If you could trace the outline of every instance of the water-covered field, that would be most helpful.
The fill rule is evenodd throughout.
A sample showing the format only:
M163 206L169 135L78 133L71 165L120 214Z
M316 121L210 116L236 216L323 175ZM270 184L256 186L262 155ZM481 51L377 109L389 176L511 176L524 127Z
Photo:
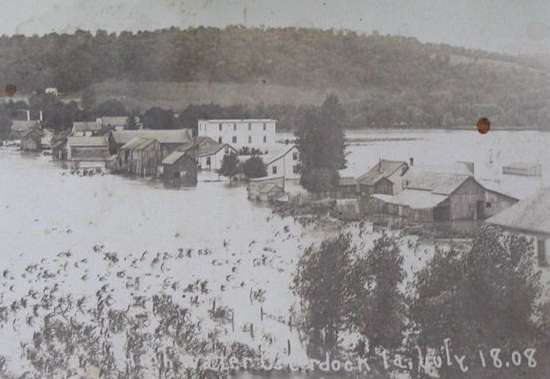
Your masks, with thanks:
M223 182L202 182L194 189L172 190L150 180L136 180L112 175L83 177L69 175L44 157L25 155L12 150L0 149L0 250L3 259L0 268L0 351L10 372L22 373L33 365L35 370L48 370L44 363L60 358L59 369L75 366L94 377L90 367L116 362L119 371L135 369L136 357L126 355L131 338L143 338L143 365L154 371L171 359L170 348L188 352L177 356L185 365L194 366L200 356L215 356L235 350L242 352L249 348L300 363L306 359L300 333L288 325L296 311L296 301L289 287L296 263L306 245L324 238L329 230L305 228L292 220L273 215L270 209L247 201L244 187L229 187ZM535 189L549 178L550 134L537 132L492 132L484 137L473 131L435 132L415 131L347 133L355 138L348 148L348 174L362 174L380 158L408 160L412 156L419 165L474 161L477 175L500 178L500 165L518 161L543 163L543 178L521 182L522 188ZM414 271L425 258L421 248L418 256L407 254L408 272ZM43 334L46 325L62 334L56 338ZM94 351L98 361L81 362L79 356L90 356ZM186 320L183 324L173 324L173 318ZM63 358L55 357L55 351L61 351ZM130 328L136 335L121 332ZM189 352L188 346L194 346L195 355ZM50 325L59 321L57 329ZM112 341L108 347L102 341Z

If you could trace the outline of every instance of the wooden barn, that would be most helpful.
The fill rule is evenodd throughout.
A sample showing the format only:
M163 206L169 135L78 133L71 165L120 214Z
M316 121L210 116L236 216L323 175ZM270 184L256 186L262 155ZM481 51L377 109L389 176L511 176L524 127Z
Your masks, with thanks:
M190 131L186 129L170 130L155 130L142 129L138 130L125 130L112 132L112 135L118 149L122 148L127 143L134 138L139 137L150 139L154 139L159 141L161 149L161 158L163 159L175 151L182 151L187 149L193 145L193 139Z
M91 137L87 136L79 137L71 136L67 138L67 160L70 161L73 167L79 167L82 165L98 167L105 167L105 163L110 157L110 145L108 136L99 136Z
M407 175L403 183L405 189L396 195L376 194L371 196L378 201L378 209L387 214L404 218L411 222L440 222L462 220L483 220L518 202L515 198L486 188L482 185L471 175L433 172L420 170L412 170Z
M162 160L162 171L161 176L163 181L167 184L175 186L184 186L188 187L197 185L197 172L198 170L196 161L194 157L184 151L174 151Z
M160 142L155 139L140 137L136 137L121 147L118 156L120 170L132 174L145 177L146 176L156 176L158 168L161 163L161 151Z

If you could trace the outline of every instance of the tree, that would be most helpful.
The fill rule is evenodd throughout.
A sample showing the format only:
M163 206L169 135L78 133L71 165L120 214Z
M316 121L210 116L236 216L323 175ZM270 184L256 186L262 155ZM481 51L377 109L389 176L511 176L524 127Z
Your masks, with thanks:
M123 103L118 100L114 99L109 100L105 101L98 105L94 108L92 113L97 117L110 116L127 116L128 114L127 110Z
M230 152L229 154L225 154L223 158L221 167L218 171L218 174L229 178L231 183L233 177L238 174L239 170L239 162L237 154L234 152Z
M127 130L137 130L139 127L138 122L137 124L137 119L139 116L137 111L131 111L129 115L125 126L124 129Z
M378 347L391 348L397 348L401 346L405 324L405 299L399 288L405 277L403 266L403 257L400 252L396 239L385 234L374 241L374 247L370 249L365 257L361 257L354 266L350 282L353 295L351 315L351 326L367 338L369 342L369 352L374 354L374 348Z
M243 163L242 167L244 175L249 178L256 178L263 177L267 176L267 169L265 164L260 156L252 156Z
M0 141L8 139L10 135L12 122L7 111L3 106L1 109L0 107Z
M447 337L457 354L466 355L470 363L467 377L500 378L515 378L526 376L525 370L529 370L529 377L539 377L531 366L533 357L526 353L526 348L537 348L538 363L537 370L548 373L548 361L540 358L548 355L548 339L534 316L541 291L540 274L535 267L533 245L523 237L503 234L498 228L484 227L475 239L472 248L462 253L452 249L448 251L438 251L427 267L420 271L416 277L417 295L412 298L410 304L410 317L415 329L416 343L424 353L430 348L438 348ZM443 365L440 371L440 377L451 378L463 378L465 374L456 364L452 366ZM513 350L520 352L523 363L519 367L511 363ZM483 351L488 367L481 367L479 350ZM491 349L500 349L497 357L490 354ZM507 360L510 367L504 367Z
M316 193L331 191L337 185L339 177L338 171L345 167L343 116L343 111L337 97L330 94L319 109L311 108L305 112L303 123L296 132L297 146L301 155L301 173L300 184L309 191Z
M293 279L293 291L300 297L301 305L305 318L306 329L310 338L310 351L312 355L322 356L324 352L335 351L337 347L339 333L345 328L349 312L349 281L355 249L351 244L351 234L342 234L336 238L323 241L319 247L313 245L308 247L298 262L297 271Z
M142 119L144 129L178 129L179 127L172 110L166 110L159 107L153 107L145 112Z

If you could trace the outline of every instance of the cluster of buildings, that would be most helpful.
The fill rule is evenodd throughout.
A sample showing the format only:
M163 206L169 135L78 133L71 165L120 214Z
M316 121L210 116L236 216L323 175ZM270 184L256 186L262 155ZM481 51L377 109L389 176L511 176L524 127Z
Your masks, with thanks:
M73 123L72 129L56 133L40 128L40 121L14 121L13 138L19 140L23 151L50 151L54 161L62 161L73 170L88 169L107 170L118 173L125 173L145 177L160 177L168 183L196 186L198 171L205 170L215 172L220 169L225 155L232 152L238 155L241 160L248 159L251 151L258 152L266 166L268 175L288 179L295 179L299 177L299 160L297 148L293 145L276 144L276 119L243 119L199 120L196 136L190 129L162 130L143 129L127 130L128 117L103 117L93 121L81 121Z

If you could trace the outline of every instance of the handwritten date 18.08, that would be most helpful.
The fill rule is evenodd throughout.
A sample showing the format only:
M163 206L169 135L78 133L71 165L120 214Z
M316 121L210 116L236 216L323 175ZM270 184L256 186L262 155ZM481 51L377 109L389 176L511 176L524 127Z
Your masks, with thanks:
M537 367L537 362L535 358L536 349L532 348L528 348L523 351L512 351L509 357L505 356L499 348L492 348L487 352L479 349L479 356L481 364L483 368L489 367L500 368L505 368L525 366L532 368Z

